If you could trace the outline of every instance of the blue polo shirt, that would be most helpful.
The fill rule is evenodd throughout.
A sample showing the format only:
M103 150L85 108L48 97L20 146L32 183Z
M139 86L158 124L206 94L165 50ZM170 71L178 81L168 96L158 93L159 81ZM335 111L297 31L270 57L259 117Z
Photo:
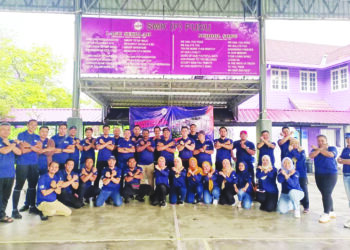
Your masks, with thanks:
M54 142L55 144L55 148L64 149L66 149L69 145L73 145L73 141L71 137L67 136L60 136L57 134L51 138ZM52 158L52 160L60 164L63 164L69 157L69 153L63 152L62 153L54 154Z
M347 148L344 148L342 152L340 157L343 159L348 159L346 160L350 159L350 149L349 147L345 147ZM344 164L343 167L343 173L349 174L350 172L350 165Z
M45 153L41 153L43 154L39 154L38 159L38 165L40 170L44 170L47 171L48 166L47 157ZM42 148L44 149L48 148L48 143L49 139L47 137L44 141L40 141L42 142Z
M198 133L197 131L195 135L193 135L190 133L189 132L188 137L194 140L194 141L198 140Z
M80 153L79 149L75 146L75 150L74 153L69 154L69 158L73 159L75 163L79 163ZM80 140L80 139L76 137L74 138L71 137L73 141L76 140ZM81 141L80 144L82 143Z
M124 138L122 138L119 142L117 146L119 147L117 148L129 148L129 149L135 146L135 144L130 137L129 140L127 140ZM126 163L130 157L134 157L134 153L130 152L131 153L124 153L118 152L118 163L126 164Z
M88 158L93 158L93 159L95 163L95 150L94 148L90 148L90 149L86 151L83 149L81 153L81 156L80 163L85 163L85 160ZM82 142L81 140L81 144L84 148L84 146L88 146L89 144L93 143L94 138L89 138L91 139L85 138ZM88 144L86 141L87 139L89 142Z
M138 161L139 165L148 165L154 163L154 152L151 152L146 149L145 148L142 152L138 152ZM151 147L155 148L155 141L151 139L149 139L146 141L143 139L142 139L138 141L137 146L137 147L142 146L141 143L142 142L144 142L146 144L148 140L151 144Z
M84 168L86 172L88 174L90 174L93 170L93 166L89 172L86 168L87 167L83 167L80 171L80 173L79 178L83 176L82 171ZM85 188L89 188L92 184L92 182L93 181L89 180L85 182ZM93 175L97 176L97 171L92 173L94 174Z
M241 141L239 140L234 142L234 147L236 150L236 154L237 162L242 162L242 161L246 162L249 167L251 168L254 161L254 157L247 152L246 150L241 147ZM255 144L250 141L246 141L245 144L249 149L255 150Z
M98 154L97 161L108 161L108 160L112 154L112 153L113 152L106 147L98 151ZM99 142L101 138L105 143L112 141L112 145L115 145L115 142L114 137L110 137L108 136L107 138L103 136L101 136L96 139L96 145L100 145L101 143Z
M67 178L68 174L65 169L63 169L57 172L59 173L55 174L59 177L59 180L65 182L69 180ZM73 189L71 185L67 186L69 187L63 188L62 187L62 192L63 190L69 193L72 193ZM75 180L75 182L79 182L79 175L76 173L72 171L70 174L73 178L74 175L78 176L77 180Z
M281 174L281 170L280 170L277 176L278 183L279 182L280 182L282 186L282 191L280 191L284 194L288 194L290 190L295 189L301 191L303 191L300 186L299 181L299 174L297 170L292 176L291 176L286 180L284 175Z
M272 166L275 166L274 148L272 148L268 147L265 143L259 150L259 153L258 166L261 166L262 164L262 158L264 155L268 155L269 156L271 160ZM276 147L276 143L272 142L271 144L275 145Z
M111 180L107 185L103 185L102 190L109 191L119 191L120 187L120 184L113 183ZM102 179L106 178L105 176L108 171L112 176L112 170L115 170L117 174L113 177L116 178L121 178L121 170L116 167L115 167L112 169L108 168L105 168L102 172Z
M256 174L256 176L258 180L258 185L260 190L264 190L269 193L278 193L278 190L276 182L277 176L277 170L274 166L273 168L270 172L266 173L261 170L262 169L257 169Z
M46 196L43 195L41 191L43 190L47 190L51 188L51 183L53 180L57 183L59 181L59 177L56 175L55 174L53 178L50 177L48 173L45 174L39 177L38 183L37 194L37 205L40 205L40 203L45 202L54 202L57 198L56 192L54 191L50 194Z
M174 153L171 153L165 150L161 151L160 152L160 156L163 156L166 160L167 164L169 162L173 162L174 160ZM174 140L170 138L168 139L170 140L165 140L163 137L160 141L159 139L159 143L162 143L163 145L167 145L172 142L174 142L174 145L168 148L174 149L176 148L176 144Z
M20 165L34 165L38 164L38 156L36 152L32 151L18 156L17 160L17 164ZM34 134L30 134L27 129L26 131L22 132L23 133L18 134L18 140L20 141L24 141L28 143L32 146L35 146L40 139L39 135Z
M198 166L201 166L204 161L208 161L211 165L212 163L211 156L212 155L207 153L201 152L194 157L196 157L198 162ZM206 146L206 150L213 150L213 142L210 140L205 140L202 144L199 139L195 143L195 149L197 150Z
M281 152L281 160L283 160L283 158L287 157L288 152L289 150L290 140L287 140L284 144L280 145L279 144L279 143L281 140L282 139L278 140L278 144L280 148Z
M296 169L299 173L299 177L306 178L307 176L306 157L305 151L303 149L300 153L297 149L292 149L294 150L289 151L287 155L288 157L292 159L296 167Z
M15 155L13 151L10 152L6 154L4 154L0 153L0 178L14 178L15 176ZM8 146L3 143L3 140L0 136L0 148L3 148ZM13 140L9 140L10 144L14 143L14 141Z
M336 160L337 154L337 150L335 147L331 146L327 149L330 153L331 151L334 155L334 157L327 157L322 155L321 153L317 155L314 159L315 170L315 174L321 174L319 175L326 174L336 174L337 172L337 165ZM313 152L314 150L310 151Z
M136 166L132 172L130 168L127 168L124 173L124 178L128 176L130 172L134 175L137 171L138 169L141 174L143 171L143 169L137 166ZM126 181L124 182L132 185L132 186L137 187L140 185L141 180L139 179L133 178L130 182L126 182Z
M192 157L193 155L193 151L191 151L185 147L182 151L179 152L179 157L182 159L188 159ZM195 143L195 141L189 137L187 137L187 139L180 138L177 143L178 146L181 142L181 141L185 143L185 145L188 141L192 142L188 145L191 145Z
M155 181L156 185L163 184L169 187L169 172L170 172L168 168L166 168L160 171L157 169L156 168L154 173L155 175Z
M179 187L186 188L186 180L187 172L185 168L183 168L183 169L177 177L176 173L171 169L170 176L171 179L172 177L172 186L176 188Z
M223 148L219 148L221 149L217 149L216 156L216 162L221 163L222 163L223 160L226 159L230 160L231 158L231 150ZM221 139L223 138L219 138L214 140L214 144L218 142L222 144L224 144L228 142L230 142L230 144L233 144L233 141L231 139L227 138Z

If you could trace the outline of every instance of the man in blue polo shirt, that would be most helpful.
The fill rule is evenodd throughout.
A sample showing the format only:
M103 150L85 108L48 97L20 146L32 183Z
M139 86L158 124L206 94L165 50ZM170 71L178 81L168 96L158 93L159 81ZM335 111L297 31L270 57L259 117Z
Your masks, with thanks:
M162 139L161 132L161 130L159 126L155 126L157 127L154 127L154 137L151 139L153 140L155 144L154 159L154 163L156 164L159 157L160 157L160 153L157 149L158 142Z
M349 204L349 208L350 206L350 133L349 133L345 135L347 145L343 150L339 158L338 159L338 163L343 164L343 180L347 196ZM349 220L343 224L345 228L350 228L350 220Z
M236 149L237 167L240 162L244 162L247 164L248 170L252 178L252 184L255 185L255 181L254 164L253 166L254 160L254 156L256 152L254 143L250 141L247 140L248 136L246 131L242 131L241 130L240 135L241 140L238 140L234 142L234 149ZM236 168L236 173L240 172L238 168Z
M181 133L182 137L177 141L177 148L179 152L179 157L181 158L183 165L186 170L188 170L189 166L189 159L193 156L193 152L195 148L195 141L192 139L188 137L188 128L187 126L183 126L181 129Z
M80 169L84 168L84 165L87 158L92 158L93 162L94 165L95 161L95 157L96 139L95 139L92 137L93 133L93 129L90 127L86 127L85 130L85 138L81 143L81 144L83 147L83 149L81 154L80 163L81 168Z
M80 168L79 163L80 163L79 158L80 160L80 153L83 149L83 147L79 138L76 137L77 129L77 127L75 126L71 126L69 129L69 136L72 138L74 147L74 152L70 154L69 153L69 158L74 160L74 172L78 173Z
M281 152L281 161L288 155L289 151L290 140L292 139L293 132L290 131L289 127L283 127L282 130L282 134L281 132L282 139L278 140L278 144L280 148Z
M97 174L97 169L94 165L94 161L93 159L88 157L85 161L84 165L85 166L81 168L80 176L79 191L79 199L83 202L85 198L86 203L90 199L88 198L93 198L94 201L100 192L100 189L91 184L96 180Z
M191 124L190 127L190 134L189 132L188 137L192 139L196 142L197 139L198 141L198 137L197 128L196 124Z
M157 150L160 152L160 156L163 156L166 160L166 164L169 169L172 169L170 168L174 167L174 153L176 150L175 141L171 138L170 137L170 129L166 127L167 128L163 128L163 138L158 141L157 146Z
M118 158L118 145L120 140L124 138L121 135L121 129L119 127L115 127L113 131L115 143L115 145L114 149L112 153L115 157L117 160Z
M35 206L36 191L36 187L38 180L39 176L38 161L38 154L42 148L42 144L39 136L35 132L37 128L37 120L30 120L27 124L27 130L23 132L18 135L18 141L20 141L20 148L22 152L21 156L17 157L16 177L16 181L15 186L13 193L13 206L12 217L16 219L21 219L22 217L18 210L18 205L20 194L26 180L28 181L28 201L30 206L29 213L39 214L39 212Z
M58 163L59 163L59 167L60 169L64 169L65 165L65 161L69 158L69 154L74 152L74 148L73 141L71 137L67 136L67 125L65 124L60 124L58 130L58 134L54 135L51 139L54 141L56 150L55 151L53 157L52 155L52 160Z
M213 142L210 140L205 138L205 133L202 129L198 134L198 139L195 143L195 147L194 154L197 159L198 163L198 167L199 165L201 167L203 162L206 161L207 161L212 165L211 155L212 155L214 151Z
M115 144L114 138L109 136L110 130L110 126L108 125L104 125L103 128L103 135L96 139L96 148L99 152L98 151L97 163L96 165L98 173L97 177L94 183L94 187L99 187L99 182L104 168L108 167L108 162L107 162L109 158L112 154Z
M147 129L142 130L143 139L139 140L136 146L136 150L138 153L139 158L138 165L140 167L143 169L144 177L141 183L144 184L149 184L152 188L153 191L154 189L154 158L155 142L150 138L149 137L149 130Z
M124 132L124 138L120 140L119 139L118 148L118 167L123 171L127 169L127 162L130 157L134 157L135 149L135 145L131 138L131 132L129 129L125 129Z
M18 141L9 140L8 138L11 132L11 128L10 124L6 123L1 123L0 126L0 198L1 196L0 203L0 222L9 223L13 222L13 218L6 216L6 209L8 201L10 197L14 181L15 175L15 155L21 155L21 150L17 146Z
M220 138L214 140L214 146L217 151L216 153L216 157L215 168L217 171L221 171L223 167L222 162L226 159L230 161L231 163L231 151L233 148L233 142L231 139L227 138L227 131L226 127L221 127L219 130Z
M59 181L59 177L56 174L59 168L59 163L52 161L49 165L48 169L48 173L40 176L38 183L37 196L37 206L41 213L41 220L47 220L49 216L60 215L67 216L71 215L71 210L63 204L57 200L57 194L61 194L61 186L62 182Z
M257 146L259 153L258 166L262 166L262 158L264 155L268 155L270 158L273 167L274 166L275 163L274 150L276 146L276 144L275 143L270 141L270 136L269 131L265 130L261 132L261 134L260 141Z
M74 160L69 158L66 162L65 165L65 169L59 171L57 174L61 183L61 192L62 193L58 194L58 200L64 204L64 205L75 208L80 208L84 205L82 201L78 198L79 178L78 174L77 173L73 171L74 167Z

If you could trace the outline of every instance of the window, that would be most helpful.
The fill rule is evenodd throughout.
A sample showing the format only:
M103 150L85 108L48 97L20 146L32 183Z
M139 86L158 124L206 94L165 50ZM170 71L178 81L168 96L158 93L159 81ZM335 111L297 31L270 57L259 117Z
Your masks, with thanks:
M271 85L273 90L288 90L289 82L289 71L285 69L272 69L271 72Z
M331 85L332 91L338 91L348 89L348 68L346 67L341 68L335 69L331 71Z
M314 71L300 71L300 88L302 92L317 92L317 73Z

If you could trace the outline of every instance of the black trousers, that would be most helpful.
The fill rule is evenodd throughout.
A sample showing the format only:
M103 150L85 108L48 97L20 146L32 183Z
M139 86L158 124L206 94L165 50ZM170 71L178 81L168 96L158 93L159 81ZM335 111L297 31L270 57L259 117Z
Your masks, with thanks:
M122 194L125 200L126 199L127 199L135 195L136 195L141 198L142 198L146 195L148 195L151 193L152 189L150 185L146 184L141 184L138 189L134 189L131 184L125 183L124 189L122 190Z
M99 183L101 178L102 172L104 168L108 167L108 162L106 161L97 161L96 167L97 169L97 176L95 181L94 182L94 186L97 188L99 188Z
M189 168L189 159L180 159L182 160L182 164L185 169L188 170Z
M20 194L26 180L28 181L28 202L30 206L35 206L36 196L36 188L38 181L39 176L39 172L38 165L17 165L16 170L16 179L15 186L12 199L13 199L13 210L17 210Z
M6 216L6 209L11 193L14 181L14 178L0 178L0 219L1 219Z
M224 189L222 190L220 195L219 202L220 204L224 205L226 204L231 205L235 203L235 199L234 196L236 193L235 191L232 183L228 184L226 184Z
M222 171L223 165L222 166L222 161L216 161L215 164L215 168L218 172Z
M59 170L65 169L65 163L59 163Z
M166 201L166 197L169 193L169 187L164 184L160 184L156 185L156 187L155 192L152 198L153 201Z
M266 192L262 193L260 192L256 192L256 199L260 204L261 202L260 210L270 212L276 211L278 199L278 193L272 193Z
M337 174L331 174L319 175L315 174L315 176L316 184L320 192L321 192L323 205L324 209L324 213L329 214L329 212L333 212L334 210L332 197L332 193L335 186L337 182Z
M309 209L309 199L308 188L307 184L308 186L308 181L307 177L299 177L299 183L304 193L304 197L301 201L302 206L303 204L304 209Z
M79 194L79 198L82 202L84 198L85 199L88 200L90 198L95 198L99 195L100 191L101 190L93 185L91 185L87 187L86 183L85 183L81 181L80 180L78 192Z
M64 190L62 190L61 195L60 193L57 197L57 199L65 205L71 207L76 208L80 208L84 205L83 202L72 193L67 192Z

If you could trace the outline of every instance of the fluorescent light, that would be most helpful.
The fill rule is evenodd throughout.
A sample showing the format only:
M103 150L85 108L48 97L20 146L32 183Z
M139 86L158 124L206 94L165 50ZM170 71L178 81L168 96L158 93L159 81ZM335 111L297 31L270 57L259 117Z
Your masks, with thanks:
M208 92L178 92L160 91L132 91L132 95L162 95L169 96L173 95L182 96L210 96L210 93Z

